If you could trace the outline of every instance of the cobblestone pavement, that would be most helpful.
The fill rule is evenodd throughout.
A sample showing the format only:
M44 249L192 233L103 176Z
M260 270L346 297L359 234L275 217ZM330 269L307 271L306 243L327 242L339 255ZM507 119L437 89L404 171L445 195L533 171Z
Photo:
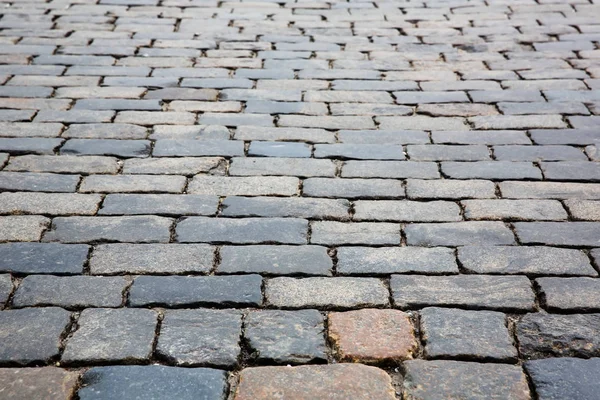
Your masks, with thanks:
M598 400L600 389L600 4L597 0L241 0L0 0L0 382L0 399L167 399L248 400L523 399Z

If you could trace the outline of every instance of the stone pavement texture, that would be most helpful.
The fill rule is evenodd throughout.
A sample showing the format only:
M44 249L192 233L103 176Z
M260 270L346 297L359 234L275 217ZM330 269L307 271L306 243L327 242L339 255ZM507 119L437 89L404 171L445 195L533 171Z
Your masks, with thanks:
M598 400L600 389L600 2L593 0L0 0L0 400L17 399L391 400L466 399Z

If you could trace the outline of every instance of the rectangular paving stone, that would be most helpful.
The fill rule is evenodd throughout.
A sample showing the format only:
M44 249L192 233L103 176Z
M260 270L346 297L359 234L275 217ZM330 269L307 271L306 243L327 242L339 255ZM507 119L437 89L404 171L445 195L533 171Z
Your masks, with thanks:
M596 311L600 310L600 306L599 287L597 279L584 277L568 278L545 277L536 279L536 282L539 286L545 308L551 311L563 312L576 310L582 312Z
M457 144L469 144L474 145L481 144L490 145L531 144L531 140L527 136L525 131L511 130L481 130L477 131L432 131L431 135L434 143Z
M106 139L70 139L60 148L60 154L89 155L103 155L121 157L149 157L151 144L150 141L142 140L126 140Z
M209 276L205 277L187 276L141 276L136 278L130 290L128 305L132 307L163 306L170 308L174 307L219 306L260 306L262 302L261 284L263 279L258 275L242 275L238 276Z
M517 400L526 400L531 398L526 376L520 366L502 364L469 362L445 360L410 360L403 364L406 370L404 385L406 394L411 397L418 398L450 398L462 396L467 393L473 399L511 398Z
M542 179L542 175L539 169L531 163L527 162L491 161L466 162L442 162L442 172L449 177L455 179L496 179L500 180L509 179Z
M100 195L91 195L64 193L44 193L22 192L5 192L0 194L0 214L35 214L58 215L91 215L95 214L102 199Z
M226 140L205 140L201 141L197 140L173 139L175 140L166 139L155 141L154 148L152 153L154 157L191 157L214 156L222 156L231 157L244 155L244 146L243 142Z
M228 217L290 217L320 219L329 219L348 220L350 217L349 212L350 204L347 200L335 199L300 198L294 197L287 198L269 197L228 197L221 202L222 211L220 215Z
M300 364L325 360L327 349L324 334L324 317L316 310L283 311L279 310L261 310L250 312L244 320L244 336L252 350L256 352L258 361Z
M75 192L80 179L80 175L73 175L27 172L0 172L0 190L21 191L46 192Z
M299 308L340 309L385 306L389 304L389 292L381 280L374 278L360 278L338 277L331 278L319 277L298 279L286 277L280 277L267 280L265 287L265 297L268 304L275 307L292 309Z
M600 184L586 183L552 182L519 182L510 181L499 183L499 188L504 198L518 198L565 199L600 199Z
M54 154L55 149L59 147L63 142L64 140L56 138L0 138L0 151L15 155L24 154Z
M414 116L388 117L383 116L375 118L379 123L379 129L386 130L395 130L399 129L418 130L465 131L470 129L463 118L449 117L439 117L435 118L426 116Z
M389 145L416 144L431 143L428 135L425 131L419 130L340 130L337 135L341 143L354 144L372 144Z
M493 311L471 311L456 309L449 309L434 307L428 307L420 311L420 320L423 337L425 343L424 350L427 358L465 358L471 360L515 361L517 357L517 351L508 330L505 314Z
M531 137L536 144L547 145L559 145L563 144L567 145L583 145L592 144L600 140L600 134L597 130L591 129L535 129L530 131Z
M566 123L562 120L562 115L529 115L525 116L503 115L498 116L483 116L469 117L469 121L475 129L522 129L563 128L567 127Z
M248 156L255 157L253 156L264 157L278 157L311 158L311 149L308 145L303 143L283 142L275 142L253 141L248 148Z
M182 176L137 175L92 175L83 178L79 190L84 193L116 193L120 192L137 193L182 193L186 183L186 178Z
M81 243L99 241L130 242L139 242L143 243L156 242L168 242L170 238L170 230L173 223L173 219L155 216L127 216L123 217L60 217L54 218L52 228L44 235L43 242Z
M87 259L88 250L88 246L84 245L54 244L46 243L4 243L0 245L0 271L27 274L59 274L64 275L79 274L83 272L83 266Z
M62 363L74 364L79 363L93 364L98 363L131 361L138 362L148 360L151 354L157 321L157 314L154 310L136 309L84 309L77 322L78 328L68 340L62 358ZM121 340L124 335L130 339L125 341Z
M482 221L470 221L468 222L434 223L426 224L409 224L404 228L408 245L423 246L453 246L476 245L511 245L515 243L513 234L502 222Z
M574 147L557 145L551 146L514 146L509 145L505 146L494 146L494 155L496 160L513 161L553 161L582 160L587 161L587 157L578 149Z
M495 190L495 186L492 181L480 180L426 180L408 179L406 183L407 198L422 199L450 199L473 198L492 198L496 197Z
M546 245L569 246L599 247L600 243L600 223L592 222L519 222L514 224L515 228L515 232L521 243L526 244L541 244Z
M551 357L580 357L584 358L597 357L600 350L600 344L598 338L598 332L600 328L600 314L571 314L567 315L549 314L542 312L525 314L517 323L516 330L520 353L527 359L535 359Z
M62 136L66 138L95 139L145 139L148 133L146 128L138 125L126 124L72 124L63 132ZM100 144L104 143L92 142L87 142L85 143ZM47 126L52 124L43 124ZM88 151L93 150L88 148Z
M304 195L315 197L340 198L345 198L349 199L358 198L400 198L404 197L404 190L401 181L385 179L344 179L322 178L309 178L304 180L302 190Z
M480 220L540 220L538 221L566 220L568 216L561 203L555 200L511 200L500 199L496 200L463 200L461 203L464 209L464 213L465 219Z
M92 255L89 261L90 273L95 275L130 274L174 274L197 273L207 273L212 270L215 250L212 246L200 244L100 244L94 248Z
M127 280L122 277L98 277L80 276L62 277L38 275L32 275L24 278L13 298L13 307L42 306L57 306L65 308L104 307L119 307L123 302L122 294L128 284Z
M544 174L544 177L548 180L573 181L585 181L600 182L600 164L592 162L582 161L565 161L561 162L543 162L539 164Z
M2 327L2 341L0 341L0 362L21 365L26 365L36 362L45 363L58 357L61 345L61 338L70 322L70 312L53 306L45 308L30 308L0 311L0 323Z
M189 217L178 223L176 229L177 241L182 242L232 243L247 244L306 244L308 231L308 221L296 218L245 218L241 219L223 218L216 219L205 217Z
M157 355L174 363L179 366L203 366L230 367L236 364L241 350L239 345L242 325L242 316L240 312L235 310L214 310L201 309L197 310L168 310L163 319L156 349Z
M276 195L283 196L291 196L297 194L300 182L298 178L294 177L255 177L257 176L241 177L205 176L200 175L193 178L188 187L188 193L227 196L272 196Z
M311 116L289 115L280 115L278 122L278 126L283 127L323 128L324 129L374 129L375 125L373 121L370 117L362 116Z
M314 158L319 158L359 159L392 160L402 160L406 159L402 146L397 145L357 144L315 144Z
M157 158L135 159L128 159L123 162L123 174L129 174L184 175L188 176L198 174L202 172L209 172L219 167L225 160L219 157L182 157L180 158Z
M78 391L78 395L81 400L99 400L105 396L112 398L139 396L143 398L149 398L153 396L160 399L171 397L183 400L191 400L199 396L208 399L223 400L227 385L225 372L219 370L206 368L185 368L156 365L146 366L111 366L90 368L82 375L82 387Z
M531 310L534 306L535 297L529 279L523 276L460 275L456 276L392 275L390 285L395 306L403 309L408 308L417 308L429 306L460 307L471 309L481 309L515 311Z
M39 241L43 234L50 225L50 219L45 217L36 215L26 216L19 216L12 215L8 216L0 216L0 241L5 242L17 242L21 241L26 242L34 242Z
M119 166L116 158L111 157L91 156L48 156L25 155L10 158L9 165L5 166L5 171L45 172L64 173L75 174L73 173L96 174L113 174L118 172Z
M354 212L353 220L360 221L369 221L367 220L382 221L419 222L458 221L462 220L460 207L454 203L441 201L425 202L420 202L404 200L403 201L381 200L359 200L354 203Z
M0 137L55 137L59 136L63 128L63 125L58 123L46 123L42 124L34 123L2 122L0 125Z
M597 393L598 371L598 365L600 365L600 359L596 358L592 358L587 360L578 358L563 357L538 360L526 361L525 367L532 380L536 392L540 399L553 399L568 398L570 395L583 400L593 400Z
M574 219L579 220L600 221L600 203L596 201L589 201L572 199L564 202L565 205Z
M485 274L517 274L540 275L597 276L597 273L591 265L587 256L581 250L534 246L465 246L458 249L458 257L463 268L470 272Z
M441 145L407 145L407 152L411 160L416 161L470 161L489 160L490 158L488 147L481 145L463 146Z
M345 178L397 178L436 179L440 177L439 171L436 163L430 162L396 161L348 161L343 164L341 176Z
M314 244L331 245L356 244L371 245L396 245L400 244L400 228L399 224L387 223L372 223L368 222L356 223L349 223L329 221L314 221L311 225L311 232L310 243Z
M332 261L327 252L327 248L319 246L284 246L260 245L258 246L225 246L221 248L220 253L221 260L216 272L225 274L246 273L259 273L263 275L331 275L333 266Z
M98 210L98 215L143 215L154 214L174 216L187 215L216 215L219 200L217 196L195 195L153 194L110 194L105 197L102 209Z
M336 165L330 160L322 160L295 158L240 158L236 157L231 160L231 164L229 170L230 175L235 176L268 176L272 175L277 176L286 175L304 177L331 177L335 176L336 170Z
M341 275L382 275L394 273L457 274L458 270L453 249L438 247L430 248L407 246L409 247L381 247L377 248L367 247L338 247L337 252L337 273Z
M21 397L28 398L42 398L45 396L58 400L70 400L75 393L79 376L79 372L68 371L55 367L43 367L41 368L4 368L0 369L0 384L3 388L3 396L9 399Z
M238 126L234 135L236 140L254 140L277 141L296 141L320 143L332 143L336 141L334 133L323 129L293 128L272 127Z

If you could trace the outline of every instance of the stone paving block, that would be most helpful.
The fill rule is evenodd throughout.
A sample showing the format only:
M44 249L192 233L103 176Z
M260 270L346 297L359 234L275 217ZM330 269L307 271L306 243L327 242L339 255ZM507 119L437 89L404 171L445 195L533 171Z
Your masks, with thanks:
M565 357L563 358L555 358L540 360L526 361L525 367L531 379L540 400L554 400L570 398L574 398L584 400L592 400L597 397L598 390L600 385L598 378L598 369L600 362L600 358L592 358L587 360L576 358Z
M544 174L544 177L548 180L573 181L587 181L600 182L600 164L591 162L581 161L565 161L561 162L543 162L539 164Z
M518 276L461 275L455 276L392 275L390 284L393 297L394 305L400 308L407 308L431 306L450 306L474 309L507 310L532 310L535 298L530 282L526 277Z
M401 181L385 179L343 179L321 178L308 178L303 181L303 194L308 196L334 198L340 197L349 199L358 198L400 198L404 197L404 190Z
M48 242L79 243L97 241L134 242L168 242L170 238L170 229L173 223L172 219L154 216L129 216L124 217L62 217L54 218L52 228L44 236L43 241Z
M264 275L330 275L333 264L327 252L327 248L319 246L311 246L259 245L257 246L225 246L221 248L220 253L221 260L217 269L218 273L232 274L241 273L258 273Z
M186 178L181 176L136 175L92 175L84 178L80 186L79 190L84 193L116 193L120 192L137 193L182 193L186 183Z
M308 144L287 142L277 142L253 141L248 148L248 155L252 157L254 156L261 157L278 157L309 158L311 155L311 150Z
M464 208L464 215L466 219L481 220L535 220L542 221L567 220L568 216L561 203L555 200L499 200L463 200L461 203Z
M400 244L400 225L391 223L371 223L367 222L359 223L348 223L329 221L316 221L311 224L312 232L310 239L310 243L328 245L354 244L371 245L396 245Z
M349 130L340 130L337 135L340 142L350 144L372 144L389 145L416 144L431 143L428 135L425 131L419 130Z
M485 131L482 130L478 131L432 131L431 135L434 143L439 144L449 144L492 145L531 144L531 140L527 136L525 131L511 130L489 130Z
M587 161L587 157L578 149L574 147L558 145L548 146L525 146L508 145L504 146L494 146L494 155L496 160L505 161L550 161L583 160Z
M409 116L397 117L376 117L376 120L380 123L379 128L385 130L407 129L422 130L430 130L465 131L470 129L463 118L447 117L436 117L436 118L424 116ZM482 118L490 118L488 117L479 117Z
M14 216L4 216L0 217L0 241L5 242L16 242L20 241L27 242L32 242L39 241L43 233L50 226L50 219L42 216L33 215L31 216Z
M58 215L94 215L101 200L101 195L90 195L59 193L5 192L0 194L0 214L35 214Z
M334 133L323 129L293 128L269 127L243 126L238 126L235 135L235 139L242 140L284 141L296 141L320 143L332 143L336 141Z
M408 245L427 246L454 246L477 245L511 245L515 243L513 234L502 222L482 221L469 221L467 222L441 223L417 224L410 224L405 227L406 240Z
M231 136L228 128L222 125L154 125L150 134L149 139L155 139L159 140L164 139L180 139L211 140L228 140Z
M458 257L463 268L470 272L485 274L515 274L540 275L597 276L597 273L591 265L587 256L581 250L534 246L519 247L509 246L465 246L458 249Z
M248 218L238 219L228 218L214 219L206 217L189 217L177 223L176 233L178 242L236 243L241 244L268 244L272 243L285 244L306 244L308 237L308 221L297 218Z
M407 198L422 199L450 199L473 198L492 198L496 197L495 190L495 186L492 181L480 180L426 180L408 179L406 183Z
M147 366L109 366L92 368L84 373L82 377L82 386L77 393L81 400L99 400L107 398L151 398L159 400L165 400L171 398L175 398L183 400L190 400L200 398L205 399L224 400L227 385L225 373L219 370L206 368L184 368L156 365Z
M0 369L0 385L3 389L2 396L5 399L15 399L19 398L67 400L71 399L75 393L80 373L76 371L66 371L62 369L54 367L43 367L41 368L4 368Z
M530 391L525 374L520 366L501 364L438 360L429 361L421 360L414 360L403 363L406 370L404 383L405 395L417 399L457 398L464 397L470 399L513 399L525 400L530 399Z
M62 336L70 322L70 313L60 308L52 307L45 308L29 308L17 310L8 310L0 311L0 323L2 327L0 346L0 360L4 363L26 365L35 362L45 363L59 355Z
M150 359L157 321L157 314L154 310L136 309L84 309L77 322L78 328L68 340L62 358L62 363L83 363L90 364L112 362L139 362ZM126 336L129 340L121 340Z
M123 302L122 294L129 282L121 277L100 277L78 276L64 277L33 275L24 278L13 298L13 307L44 306L49 305L67 308L102 307L119 307Z
M280 115L277 126L284 127L320 128L336 130L339 129L375 129L375 124L371 118L366 116L311 116L289 115Z
M148 133L146 128L141 126L129 124L72 124L63 132L62 136L66 138L93 139L145 139ZM97 142L85 142L88 143L95 143L102 144ZM52 124L43 124L47 126Z
M401 179L405 178L426 179L438 179L440 174L436 163L430 162L394 161L348 161L343 164L341 177L346 178L390 178Z
M407 151L412 161L448 161L452 160L457 161L470 161L489 160L490 158L488 147L481 145L463 146L441 145L407 145Z
M361 221L369 220L384 221L419 222L458 221L462 220L460 209L455 203L442 201L422 202L410 201L406 200L402 201L382 200L359 200L354 203L354 207L355 213L352 220Z
M295 177L260 177L256 176L244 177L200 176L202 175L193 178L188 187L188 193L197 194L228 196L272 196L276 195L283 196L290 196L295 195L298 191L300 180Z
M360 400L394 400L395 396L390 377L383 370L373 367L357 364L338 364L336 365L318 365L291 367L257 367L244 369L240 374L240 382L234 394L234 400L247 400L263 398L268 398L273 393L277 393L287 399L327 398L333 400L351 399Z
M529 162L488 161L468 162L454 162L448 161L442 163L442 172L449 177L453 179L488 179L497 180L520 179L542 179L542 175L539 169L533 164Z
M31 123L16 123L4 122L0 124L0 136L5 137L54 137L59 136L63 128L63 125L58 123L47 123L43 124Z
M536 144L545 145L583 145L592 144L600 140L600 135L597 130L589 129L566 129L562 130L552 129L542 129L538 130L530 130L531 137Z
M541 295L548 310L555 311L596 311L600 310L599 286L596 279L583 277L571 278L557 278L546 277L535 280L539 286Z
M568 199L572 198L581 199L600 199L600 185L596 184L586 183L554 182L523 182L508 181L499 183L499 188L504 198L537 198L546 199L550 198L559 199Z
M417 348L417 342L415 336L415 331L408 315L401 311L393 310L364 309L353 311L329 313L328 318L328 336L337 354L337 358L344 361L371 363L377 363L410 359L415 355Z
M63 143L63 139L53 138L0 138L0 151L15 155L24 154L54 154L55 149L59 147Z
M591 201L579 200L572 199L564 202L565 205L568 209L573 218L577 220L600 221L600 202L596 201Z
M319 277L299 279L284 277L267 280L265 288L265 298L270 305L280 308L288 308L292 309L305 308L340 309L385 306L389 304L389 292L381 280L373 278L351 278L341 277L331 278Z
M168 139L164 139L155 141L153 152L153 157L181 157L224 156L228 157L244 155L244 142L224 140L208 140L204 141L194 140L176 139L172 140Z
M113 174L118 172L119 166L116 158L111 157L91 156L44 156L26 155L11 158L9 164L4 170L9 171L42 172L64 173L107 174Z
M218 196L190 195L158 194L110 194L105 197L102 209L99 210L98 215L141 215L156 214L173 216L186 215L215 215L217 211L218 201Z
M493 311L470 311L432 307L428 307L420 311L420 320L423 340L425 344L425 353L427 358L461 358L469 360L482 360L509 361L514 362L517 358L517 352L509 333L505 314Z
M564 246L578 246L597 247L600 243L600 223L590 222L520 222L514 224L515 232L521 243L528 244L538 244Z
M331 177L335 176L336 170L335 164L330 160L321 160L297 158L232 158L229 170L230 175L235 176L270 176L272 175L279 176L283 175L305 177Z
M128 140L106 139L70 139L60 148L60 154L91 155L101 155L123 157L148 157L151 145L149 141L141 140Z
M209 172L219 167L225 160L219 157L183 157L179 158L157 158L135 159L128 159L123 162L123 174L144 174L167 175L184 175L188 176L203 173Z
M267 197L256 198L254 197L227 197L221 204L222 211L220 215L230 217L290 217L320 219L331 219L348 220L350 217L349 212L350 204L347 200L335 199L298 198L294 197L287 198Z
M600 314L578 314L562 315L539 312L527 314L517 323L516 332L519 344L519 352L527 359L534 359L550 357L582 357L587 358L597 356L600 352L600 343L598 339L598 333L600 329Z
M106 275L125 273L138 274L162 274L207 273L213 268L214 250L212 246L197 244L101 244L94 248L89 264L91 274Z
M242 276L213 276L203 277L181 276L143 276L136 278L130 292L128 304L133 307L150 306L154 305L172 307L205 305L210 306L258 306L262 304L261 284L263 279L258 275L244 275Z
M324 334L324 318L317 310L284 311L278 310L261 310L249 312L244 321L244 336L252 350L256 352L256 360L268 362L302 364L326 359L327 349Z
M458 272L453 250L448 248L426 248L407 246L409 247L381 247L377 248L363 247L338 247L337 252L337 273L343 275L365 275L399 273L453 274Z
M0 245L0 271L4 272L46 274L62 274L66 275L79 274L83 272L83 266L86 261L88 252L88 246L84 245L51 244L47 243L5 243Z
M242 316L239 311L231 310L216 310L200 309L198 310L169 310L165 314L161 327L156 350L158 356L179 366L206 366L227 367L235 364L240 353L240 340L242 324Z

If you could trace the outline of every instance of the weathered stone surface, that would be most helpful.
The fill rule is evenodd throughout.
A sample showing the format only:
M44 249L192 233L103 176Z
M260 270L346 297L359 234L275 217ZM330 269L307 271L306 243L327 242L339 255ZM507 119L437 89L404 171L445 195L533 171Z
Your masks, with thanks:
M90 273L105 275L125 273L140 274L160 274L207 273L213 268L214 248L208 245L198 244L103 244L96 246L90 259Z
M327 252L327 248L319 246L311 246L259 245L257 246L225 246L221 248L220 253L221 260L217 269L217 273L257 273L265 275L331 275L333 263Z
M0 194L0 214L34 214L57 215L92 215L96 213L99 204L102 199L100 195L89 195L69 193L57 193L5 192Z
M438 201L426 202L378 200L376 201L356 201L354 204L355 213L353 219L357 221L373 220L378 221L421 222L456 221L461 221L460 209L457 204L450 202Z
M4 216L0 217L0 241L15 241L32 242L39 241L43 233L47 229L50 224L50 219L42 216L34 215L30 216Z
M240 375L240 382L235 392L234 400L251 400L270 397L275 392L282 398L293 400L316 398L325 398L333 400L353 399L358 400L395 400L394 390L391 384L391 379L384 371L374 367L353 364L321 365L290 367L267 367L245 368Z
M582 314L558 315L539 312L525 315L517 324L516 332L519 344L519 352L528 359L532 359L551 357L564 357L572 356L588 358L597 356L600 352L600 314Z
M51 305L66 308L101 307L119 307L123 302L122 294L128 283L124 277L96 277L80 276L62 277L33 275L24 278L14 296L12 304L16 307L39 306Z
M581 250L534 246L521 247L509 246L467 246L458 248L458 257L463 268L471 272L489 274L516 274L539 275L576 275L597 276L597 273L591 265L587 256Z
M470 362L435 360L435 361L414 360L403 363L406 370L404 383L405 393L408 398L423 399L462 398L472 400L495 399L505 399L526 400L530 399L530 392L525 374L519 366L500 364L485 364Z
M596 398L600 387L600 378L599 374L600 362L599 358L584 359L564 357L565 358L553 358L541 360L526 361L525 367L532 380L537 395L540 400L555 400L571 398L585 400L592 400Z
M422 337L425 344L425 353L428 358L460 358L484 360L513 361L517 359L517 351L513 344L507 326L505 314L492 311L468 311L456 309L449 309L433 307L422 309L420 317Z
M310 242L316 244L328 245L349 244L378 245L385 245L400 244L400 225L389 223L370 223L366 222L360 223L348 223L329 221L316 221L311 224L312 232Z
M148 398L161 399L175 398L183 400L202 399L221 400L225 398L226 382L226 377L223 371L205 368L184 368L154 365L148 366L113 366L92 368L84 373L82 379L82 388L78 390L79 399L84 400L99 400L109 398Z
M338 197L350 199L357 198L399 198L404 197L404 189L400 181L385 179L344 179L322 178L308 178L303 181L303 194L309 196L334 198Z
M410 275L392 275L390 283L394 304L400 308L408 308L430 306L452 306L476 309L505 310L529 310L533 308L535 297L529 280L525 277L488 276L484 275L434 276Z
M405 231L408 245L433 246L452 246L475 245L509 245L514 244L514 238L512 233L502 222L474 221L467 222L422 224L411 224L406 226Z
M514 224L516 233L522 243L527 244L537 244L567 246L585 246L596 247L600 245L600 223L590 222L521 222Z
M327 349L324 336L324 320L322 315L316 310L283 311L277 310L262 310L250 312L246 317L244 323L244 335L249 345L256 353L255 357L260 361L269 361L277 363L289 363L300 364L320 360L325 360Z
M17 310L8 310L0 311L0 359L3 363L28 364L34 362L46 362L60 354L61 337L70 322L70 313L60 308L50 307L47 308L29 308Z
M142 276L136 278L130 290L129 305L135 307L158 305L170 307L203 305L210 306L222 305L229 306L259 306L262 302L261 288L262 280L259 275L245 275L243 276L219 276L197 277L171 276L158 277L154 276Z
M597 279L581 277L579 278L540 278L535 281L539 285L541 294L547 309L555 311L582 310L581 311L600 311L600 285Z
M70 400L75 393L78 381L79 372L73 371L66 371L62 369L53 367L45 367L41 368L0 368L0 387L2 387L1 395L3 399L16 399L20 398L35 399L39 399Z
M394 310L365 309L338 313L330 313L328 317L328 335L337 353L337 357L342 361L373 363L411 359L416 352L417 346L414 329L408 315L400 311Z
M282 196L290 196L295 195L298 191L300 180L295 177L233 177L211 176L204 176L198 175L190 183L188 189L188 193L197 194L208 194L224 196L273 196L277 195Z
M323 278L319 277L298 279L282 277L268 280L265 287L265 296L268 303L276 307L287 308L318 308L329 309L386 306L389 302L389 293L387 289L379 279L371 278Z
M80 175L68 175L45 173L11 172L0 172L0 190L48 192L75 192L80 179Z
M409 246L407 247L380 247L376 248L362 247L338 247L337 252L337 273L344 275L365 275L399 273L458 274L458 269L452 248L426 248Z
M564 203L575 220L600 221L600 202L596 201L590 201L570 199Z
M6 243L0 245L0 271L5 272L44 274L59 274L69 275L82 273L84 264L86 262L89 249L88 245L70 244L30 243Z
M212 310L171 310L166 312L163 320L156 350L158 355L178 365L185 366L207 366L230 367L234 365L240 352L239 344L242 320L240 312L227 310Z
M534 220L538 221L555 220L566 220L568 216L561 203L555 200L508 200L500 199L498 200L465 200L461 202L464 207L464 215L466 219L481 220Z
M98 211L98 215L143 215L154 214L174 216L189 215L216 215L218 206L218 196L198 195L155 194L110 194L105 197L102 208Z
M408 179L406 183L407 198L424 199L447 199L476 198L495 198L495 186L492 181L480 180L424 180Z
M288 198L266 197L234 197L232 196L225 199L221 204L222 210L221 215L233 217L289 217L323 219L335 219L346 220L350 218L349 212L350 204L347 200L337 199L297 198L298 197Z
M91 364L95 363L124 361L133 362L140 362L148 359L151 354L157 320L157 313L151 310L139 309L85 309L81 314L77 322L78 328L73 335L67 342L62 358L63 363L82 363ZM125 336L128 340L122 340Z

